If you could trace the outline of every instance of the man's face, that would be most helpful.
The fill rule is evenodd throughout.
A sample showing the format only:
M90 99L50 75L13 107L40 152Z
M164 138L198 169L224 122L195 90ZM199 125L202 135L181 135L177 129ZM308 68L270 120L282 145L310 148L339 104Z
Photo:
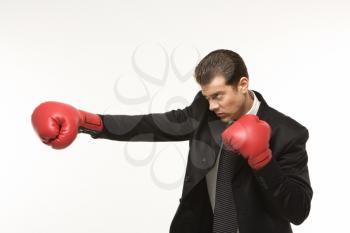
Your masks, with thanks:
M205 96L209 103L209 107L210 111L214 111L221 120L226 123L233 119L233 120L237 120L239 117L247 112L251 106L252 102L248 100L249 96L248 91L248 80L246 77L242 77L236 87L229 85L225 85L225 78L222 76L216 76L209 84L201 86L203 96Z

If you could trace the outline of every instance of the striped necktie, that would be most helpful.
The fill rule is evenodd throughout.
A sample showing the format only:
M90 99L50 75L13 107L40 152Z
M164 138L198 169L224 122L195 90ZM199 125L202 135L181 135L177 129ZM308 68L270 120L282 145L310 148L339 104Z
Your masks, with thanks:
M228 150L224 149L222 143L221 148L221 154L219 160L219 164L217 177L216 192L215 206L214 210L213 229L213 233L237 233L238 225L238 221L235 202L233 192L232 185L232 181L234 170L234 165L235 161L238 157L236 153Z

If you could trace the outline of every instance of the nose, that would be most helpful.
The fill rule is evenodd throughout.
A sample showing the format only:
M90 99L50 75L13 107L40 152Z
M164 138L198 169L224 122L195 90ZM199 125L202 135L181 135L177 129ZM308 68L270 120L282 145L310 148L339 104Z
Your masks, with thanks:
M217 102L215 101L209 101L209 109L210 111L214 111L214 110L218 109L219 106Z

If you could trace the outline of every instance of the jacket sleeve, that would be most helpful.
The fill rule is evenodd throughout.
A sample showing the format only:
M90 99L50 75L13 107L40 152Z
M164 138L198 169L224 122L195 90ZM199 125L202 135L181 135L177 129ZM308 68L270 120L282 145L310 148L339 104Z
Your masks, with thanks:
M273 155L273 159L263 168L255 172L255 177L256 177L266 201L272 207L281 215L290 222L296 225L300 224L308 217L311 206L311 201L313 194L309 178L309 174L307 165L308 159L306 148L306 141L308 140L309 134L307 129L303 127L296 132L284 145L278 154Z
M190 139L192 134L198 126L198 122L194 115L194 109L200 107L200 92L198 92L191 104L183 109L172 110L164 113L155 113L140 115L103 115L99 114L102 119L104 127L102 132L90 135L94 138L99 138L122 141L185 141Z

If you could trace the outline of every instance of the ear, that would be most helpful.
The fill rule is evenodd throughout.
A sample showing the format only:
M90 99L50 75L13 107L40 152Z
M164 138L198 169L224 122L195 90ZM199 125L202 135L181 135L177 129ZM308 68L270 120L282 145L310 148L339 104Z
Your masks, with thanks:
M249 83L249 79L246 77L241 77L241 78L238 83L237 87L239 92L243 93L244 94L248 93Z

